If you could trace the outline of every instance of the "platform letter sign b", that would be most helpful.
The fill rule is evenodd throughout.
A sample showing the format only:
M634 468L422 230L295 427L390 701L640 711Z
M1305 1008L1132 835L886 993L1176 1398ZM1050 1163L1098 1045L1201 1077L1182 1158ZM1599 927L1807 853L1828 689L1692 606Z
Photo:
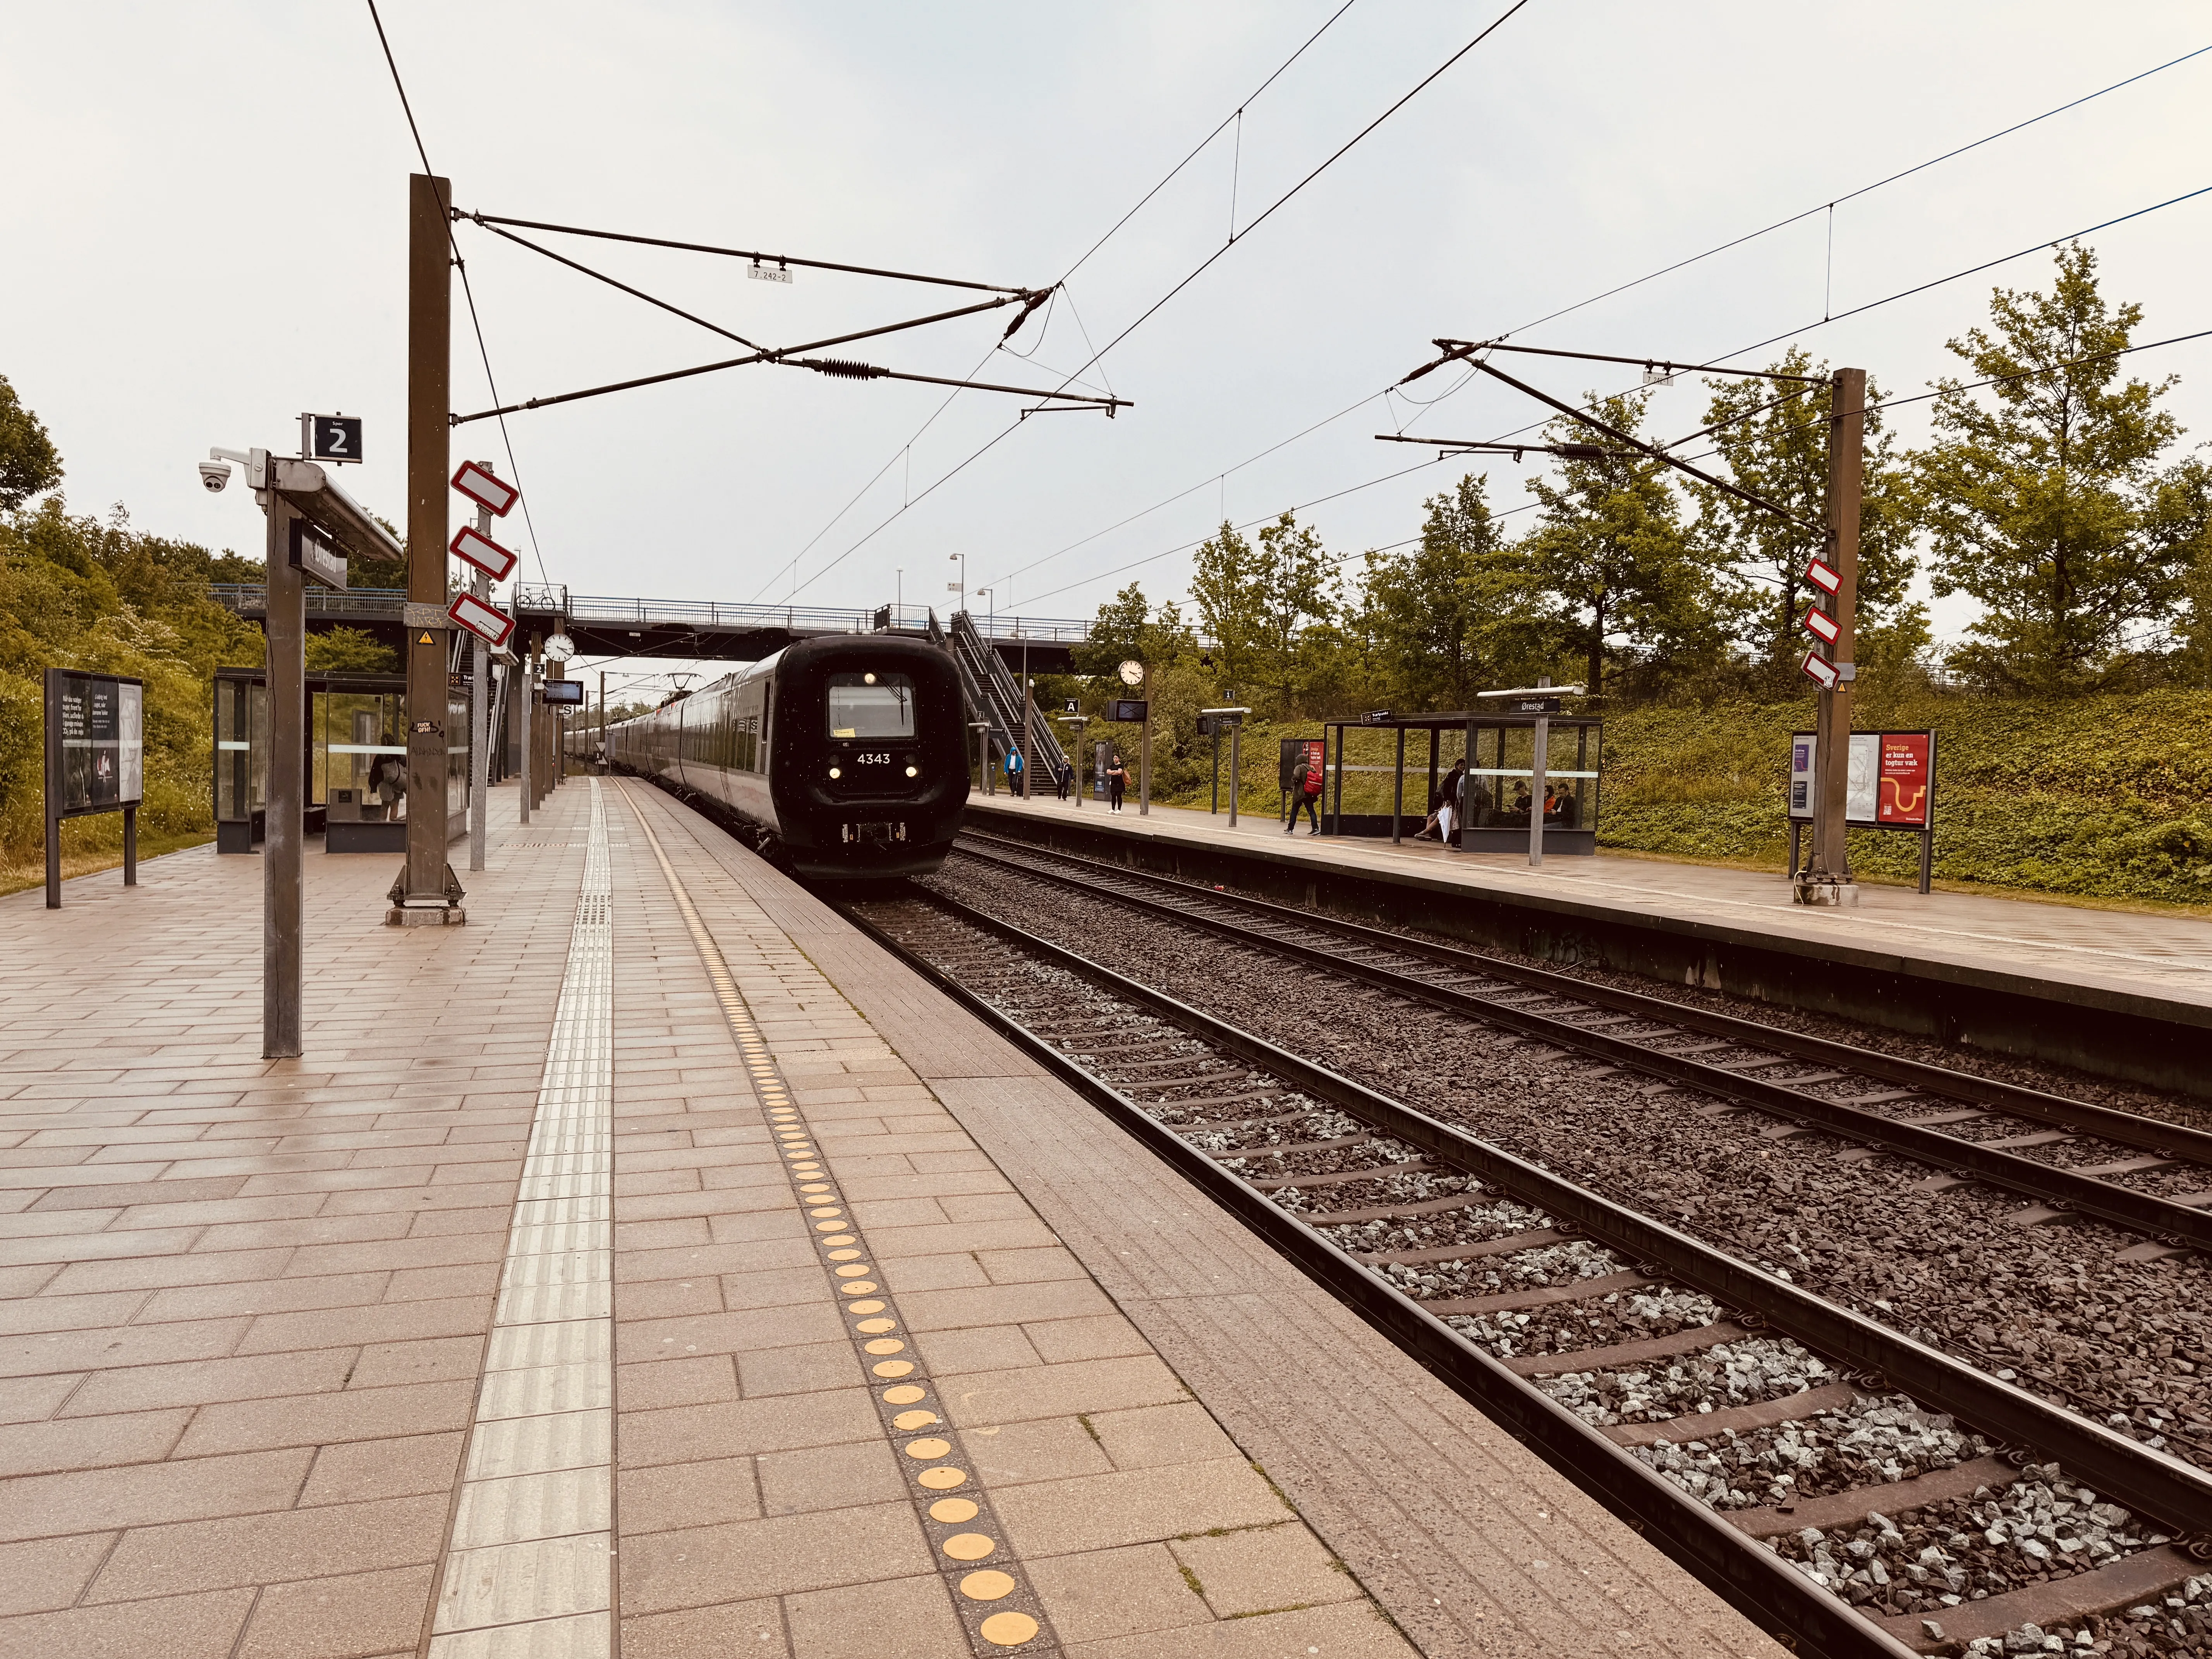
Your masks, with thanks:
M356 417L313 416L312 420L312 459L343 463L359 462L362 458L362 419Z

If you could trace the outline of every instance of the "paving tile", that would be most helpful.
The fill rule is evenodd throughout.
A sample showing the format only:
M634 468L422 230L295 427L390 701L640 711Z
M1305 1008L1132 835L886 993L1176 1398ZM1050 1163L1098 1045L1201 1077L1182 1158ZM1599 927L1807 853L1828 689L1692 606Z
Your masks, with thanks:
M237 1659L349 1659L408 1648L419 1638L424 1612L431 1595L433 1568L422 1565L274 1584L262 1591L237 1652Z
M865 1390L850 1385L841 1390L766 1397L623 1414L621 1456L623 1468L640 1468L697 1458L752 1454L880 1437L881 1431L872 1399ZM847 1376L852 1376L848 1349Z
M1179 1564L1164 1543L1154 1542L1060 1556L1024 1557L1023 1565L1061 1643L1074 1644L1213 1622L1213 1613L1185 1577Z
M173 1459L125 1467L23 1476L0 1484L0 1539L17 1540L125 1527L143 1527L256 1511L281 1511L292 1504L309 1468L310 1454L303 1449L194 1459Z
M148 1364L94 1374L72 1395L62 1411L65 1416L87 1416L155 1409L169 1406L241 1401L343 1388L355 1359L351 1349L332 1348L302 1353L277 1353L167 1364Z
M623 1470L617 1480L622 1534L626 1539L638 1534L758 1518L763 1512L757 1487L756 1461L749 1456L673 1463L654 1468ZM890 1498L902 1495L894 1475ZM881 1501L886 1494L877 1491L867 1495L871 1500Z
M1290 1518L1291 1513L1261 1476L1243 1461L1226 1461L1115 1473L1012 1486L994 1494L1011 1540L1024 1555L1059 1554L1174 1537L1216 1528L1267 1525Z
M359 1503L380 1498L449 1492L456 1480L465 1443L465 1433L411 1435L323 1446L315 1451L313 1463L298 1501L301 1506Z
M1033 1368L1043 1363L1043 1357L1022 1327L1006 1325L972 1327L931 1333L917 1338L917 1351L926 1357L933 1372L941 1375Z
M349 1389L368 1389L434 1381L471 1380L478 1375L483 1359L484 1338L474 1335L380 1345L364 1348L349 1382Z
M1361 1591L1324 1547L1304 1526L1291 1523L1171 1541L1168 1547L1179 1563L1200 1581L1206 1601L1218 1617L1233 1618L1277 1609L1360 1599Z
M229 1659L254 1599L254 1591L244 1589L198 1595L158 1598L108 1606L83 1607L63 1612L0 1620L0 1659L143 1659L151 1653L166 1659Z
M139 1367L170 1362L211 1358L232 1353L246 1330L247 1321L233 1319L76 1329L15 1337L0 1341L0 1376L22 1376L56 1371Z
M951 1376L940 1371L938 1379L955 1419L962 1424L1003 1422L1043 1417L1093 1414L1140 1406L1175 1402L1188 1398L1187 1389L1157 1357L1146 1355L1129 1358L1083 1361L1027 1369L998 1370Z
M733 1656L762 1656L763 1659L789 1659L781 1603L773 1599L727 1603L673 1613L622 1619L621 1650L624 1659L733 1659Z
M991 1488L1025 1482L1108 1473L1115 1467L1080 1419L1065 1418L969 1428L963 1437L977 1476Z
M1040 1357L1048 1363L1144 1355L1152 1352L1150 1343L1122 1314L1115 1313L1037 1322L1024 1328L1024 1333Z
M616 1382L618 1407L628 1413L736 1399L738 1395L735 1370L730 1355L701 1355L684 1358L639 1363L617 1367Z
M626 1538L623 1556L624 1608L640 1613L868 1583L931 1571L932 1559L912 1508L902 1503L750 1521Z
M444 1382L209 1405L198 1411L178 1449L179 1455L198 1455L267 1447L310 1446L465 1428L470 1420L475 1390L473 1382Z
M908 1491L893 1451L879 1433L864 1441L762 1455L756 1460L762 1512L771 1516L901 1500Z
M101 1532L0 1545L0 1617L52 1611L73 1606L113 1544L114 1534Z
M738 1353L735 1356L740 1394L749 1399L852 1387L854 1378L853 1352L848 1341L841 1340L833 1343L817 1343Z
M842 1322L836 1310L828 1304L822 1276L816 1273L812 1303L657 1320L634 1321L619 1328L617 1338L617 1358L624 1363L684 1358L696 1353L757 1352L767 1348L823 1342L842 1335Z
M161 1290L145 1298L142 1322L282 1313L307 1310L364 1306L380 1300L392 1277L385 1273L367 1273L299 1279L271 1279Z
M76 1418L0 1427L0 1477L150 1462L165 1457L176 1445L192 1414L187 1407L106 1417Z
M489 1327L492 1310L489 1297L460 1297L438 1300L413 1300L368 1308L353 1307L264 1315L253 1321L237 1346L241 1354L355 1346L479 1334Z
M882 1659L891 1652L904 1659L970 1659L971 1649L952 1607L945 1581L933 1574L860 1584L836 1590L793 1595L786 1598L785 1609L793 1659Z
M1320 1655L1324 1659L1415 1659L1414 1651L1367 1602L1364 1601L1287 1612L1068 1646L1066 1659L1278 1659L1289 1655Z
M1096 1413L1086 1419L1115 1467L1124 1469L1234 1458L1243 1454L1201 1404L1193 1401Z

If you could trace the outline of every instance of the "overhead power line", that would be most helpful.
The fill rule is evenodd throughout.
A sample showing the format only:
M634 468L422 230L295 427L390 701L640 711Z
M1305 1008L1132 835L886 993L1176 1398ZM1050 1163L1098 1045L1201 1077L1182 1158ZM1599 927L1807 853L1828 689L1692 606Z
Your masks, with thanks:
M1161 310L1214 264L1364 139L1528 5L1531 0L1516 0L1473 38L1331 154L1206 258L1082 363L1061 382L1063 387L1093 366ZM992 437L925 490L792 590L794 594L832 569L942 484L989 452L1020 425L1018 422Z
M431 164L374 0L366 2L426 176L434 180L440 177ZM452 202L441 203L447 216L448 244L455 269L459 274L466 304L489 391L496 404L499 394L466 266L451 230ZM520 502L533 556L540 568L541 579L550 583L539 539L536 535L528 493L520 495ZM514 448L503 415L498 422L512 481L520 493L524 489Z
M1741 246L1978 149L2212 52L2209 45L2176 58L1959 146L1757 229L1728 240L1689 258L1675 261L1510 330L1495 337L1504 340ZM1363 408L1377 392L1348 405L1295 434L1157 502L1103 529L1018 568L1011 574L1018 575L1080 548L1097 538L1158 511L1274 452L1285 444L1308 436ZM1686 442L1705 434L1699 433L1675 442ZM1516 433L1534 429L1533 426L1516 428ZM1502 434L1502 441L1516 434Z
M1236 111L1225 118L1177 162L1066 270L1052 290L1056 294L1064 293L1073 275L1172 181L1224 131L1240 120L1243 112L1281 76L1355 3L1355 0L1345 0L1314 33L1307 38L1239 104ZM795 573L796 567L817 542L846 517L902 457L910 460L912 448L951 404L958 394L956 391L938 405L909 438L813 536L784 565L781 566L754 596L757 600L788 571ZM808 579L816 580L840 563L919 501L908 492L898 512ZM1092 349L1090 337L1069 297L1070 310L1084 336L1086 349ZM988 350L969 374L978 373L993 352ZM1077 380L1076 374L1064 377L1063 386ZM1099 354L1093 349L1091 361L1095 362ZM982 452L968 458L971 462ZM1107 380L1107 390L1111 391L1110 380ZM795 585L792 591L795 594L799 588Z

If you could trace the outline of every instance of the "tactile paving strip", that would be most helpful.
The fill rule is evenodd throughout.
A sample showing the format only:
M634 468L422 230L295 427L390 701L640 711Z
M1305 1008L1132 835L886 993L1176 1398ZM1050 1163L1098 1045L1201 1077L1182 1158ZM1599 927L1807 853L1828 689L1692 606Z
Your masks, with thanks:
M782 1155L787 1178L814 1234L820 1259L844 1310L848 1333L955 1611L976 1656L1058 1654L1060 1650L1037 1596L1007 1545L989 1499L956 1430L943 1419L927 1370L909 1347L896 1303L823 1163L800 1111L721 954L635 800L629 800L704 965Z
M611 1273L613 965L610 869L604 799L594 778L586 861L563 977L511 1224L502 1276L436 1608L429 1659L604 1659L612 1651Z

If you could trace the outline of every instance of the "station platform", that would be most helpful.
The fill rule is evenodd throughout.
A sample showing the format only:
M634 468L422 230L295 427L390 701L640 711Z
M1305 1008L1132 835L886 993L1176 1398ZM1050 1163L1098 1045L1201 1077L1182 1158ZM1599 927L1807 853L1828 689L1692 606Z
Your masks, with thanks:
M397 931L381 925L390 860L308 855L307 1057L259 1058L260 864L201 849L66 884L59 912L24 893L0 907L0 1657L556 1659L1061 1654L1092 1659L1502 1655L1778 1656L1776 1645L1265 1249L1048 1076L704 819L644 784L574 779L520 827L511 787L495 792L489 871L470 875L466 927Z
M1611 967L2081 1068L2100 1075L2189 1092L2212 1091L2202 1056L2212 1036L2212 919L2081 908L2024 898L1863 885L1856 907L1832 909L1797 906L1780 874L1619 856L1551 856L1532 869L1524 854L1468 854L1429 842L1285 834L1279 821L1160 806L1110 813L1103 804L1000 795L971 795L967 824L1210 881L1229 878L1303 902L1321 902L1568 963Z

